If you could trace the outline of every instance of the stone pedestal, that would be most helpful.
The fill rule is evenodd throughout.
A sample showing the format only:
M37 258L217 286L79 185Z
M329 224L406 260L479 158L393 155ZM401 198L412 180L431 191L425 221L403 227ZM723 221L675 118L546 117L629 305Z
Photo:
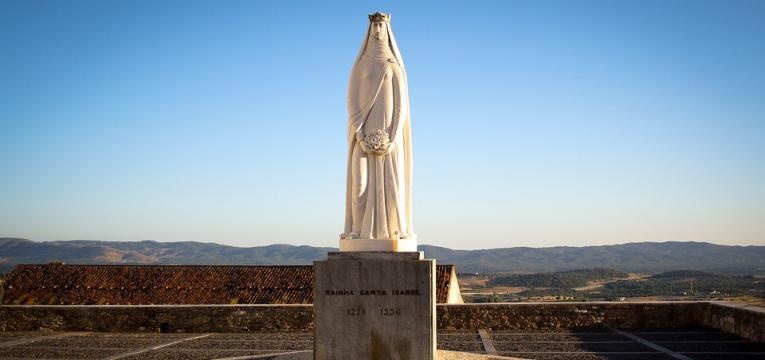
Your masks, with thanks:
M400 239L396 240L380 239L344 239L340 238L339 247L341 252L359 252L363 251L388 252L417 252L417 239Z
M315 321L314 360L366 359L395 360L434 360L436 347L436 317L435 260L423 260L423 252L387 252L366 251L362 252L330 252L327 261L314 261L314 311Z

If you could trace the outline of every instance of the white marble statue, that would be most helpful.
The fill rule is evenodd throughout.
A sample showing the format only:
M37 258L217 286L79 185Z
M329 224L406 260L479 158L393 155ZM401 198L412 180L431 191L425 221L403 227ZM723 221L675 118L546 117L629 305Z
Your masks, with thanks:
M390 26L390 14L378 13L369 15L369 26L351 73L348 97L348 160L345 229L340 242L340 251L416 251L416 240L412 227L411 198L412 166L412 155L410 133L410 118L407 79L403 61Z

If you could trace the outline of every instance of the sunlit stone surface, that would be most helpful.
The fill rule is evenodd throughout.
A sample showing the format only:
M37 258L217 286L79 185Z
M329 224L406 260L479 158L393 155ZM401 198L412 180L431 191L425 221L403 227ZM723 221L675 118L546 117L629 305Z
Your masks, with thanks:
M340 241L340 251L416 251L416 238L412 226L411 201L412 162L409 104L407 78L403 61L390 25L390 14L375 13L370 15L369 25L351 73L348 96L348 154L345 228Z
M314 360L354 359L419 360L434 360L436 352L436 315L435 260L424 260L422 252L418 252L411 222L411 182L412 168L407 81L402 59L390 28L390 15L377 12L369 15L369 25L351 74L348 98L348 162L345 230L340 239L340 252L329 253L327 261L314 261Z
M373 359L432 360L436 351L435 260L423 260L422 252L335 252L329 254L328 260L315 262L314 307L315 334L314 351L315 359Z

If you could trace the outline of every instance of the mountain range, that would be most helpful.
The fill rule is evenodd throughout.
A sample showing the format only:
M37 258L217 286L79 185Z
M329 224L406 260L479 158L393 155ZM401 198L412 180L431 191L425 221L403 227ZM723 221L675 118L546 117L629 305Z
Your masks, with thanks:
M630 272L655 273L676 270L693 270L726 273L765 275L765 246L735 246L719 245L701 242L640 242L615 245L572 247L564 246L539 248L521 247L475 250L453 250L448 248L428 245L419 245L419 250L424 251L426 258L435 258L440 264L456 264L458 272L481 273L528 273L561 271L586 268L608 268ZM337 250L329 247L295 246L282 244L254 247L237 247L212 243L188 242L127 241L123 242L80 240L39 242L18 238L0 238L0 273L8 272L18 263L45 263L53 261L83 264L208 264L287 265L310 264L315 260L325 259L327 252Z

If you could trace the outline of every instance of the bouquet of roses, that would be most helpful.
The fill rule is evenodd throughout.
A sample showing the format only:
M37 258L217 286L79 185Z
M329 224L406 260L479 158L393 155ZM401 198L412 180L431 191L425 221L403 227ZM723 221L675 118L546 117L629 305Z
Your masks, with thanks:
M386 150L390 142L389 135L385 131L381 130L377 130L372 133L367 135L362 141L365 143L366 147L373 151L378 152Z

